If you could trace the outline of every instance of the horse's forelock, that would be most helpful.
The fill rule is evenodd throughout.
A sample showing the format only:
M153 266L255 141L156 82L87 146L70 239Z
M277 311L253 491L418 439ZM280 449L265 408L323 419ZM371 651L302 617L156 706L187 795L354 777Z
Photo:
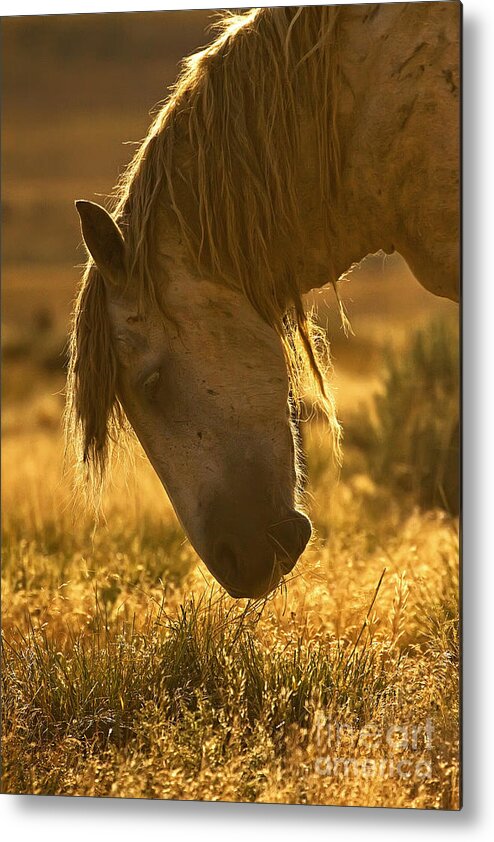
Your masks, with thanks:
M70 343L70 357L67 384L66 441L73 448L78 464L85 469L86 476L95 490L99 489L103 480L111 447L124 423L123 411L117 397L117 363L113 345L104 282L100 273L94 265L88 264L75 307Z

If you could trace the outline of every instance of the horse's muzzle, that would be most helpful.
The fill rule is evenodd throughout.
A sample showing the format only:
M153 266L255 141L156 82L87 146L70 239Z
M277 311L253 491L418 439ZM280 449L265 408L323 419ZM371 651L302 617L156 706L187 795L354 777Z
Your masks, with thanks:
M223 535L215 544L213 573L218 580L234 598L262 598L276 588L282 577L291 571L305 548L311 536L311 524L305 516L291 509L284 517L271 524L264 534L248 542L239 540L232 533Z

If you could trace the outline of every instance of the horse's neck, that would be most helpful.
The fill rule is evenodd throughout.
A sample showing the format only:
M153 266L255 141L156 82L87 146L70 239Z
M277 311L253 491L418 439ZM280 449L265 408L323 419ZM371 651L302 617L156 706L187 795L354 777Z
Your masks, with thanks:
M335 281L347 272L351 265L360 261L368 254L383 250L389 253L396 248L390 236L389 211L384 200L377 170L369 166L367 145L359 144L357 137L357 126L339 135L343 153L339 173L339 183L333 185L329 193L329 213L324 211L318 201L320 176L317 166L317 151L311 126L309 121L304 124L301 147L303 151L298 193L302 207L301 214L304 238L304 247L299 269L299 280L301 291L306 292Z
M339 166L339 186L331 191L331 223L329 227L313 198L318 195L317 150L314 139L316 133L309 120L304 115L301 147L304 159L300 181L300 190L307 243L300 283L304 291L335 281L353 265L369 254L382 250L390 252L396 247L390 232L392 227L382 182L382 150L377 149L372 133L376 127L367 117L375 107L372 98L372 90L376 85L377 69L380 63L375 30L378 15L372 15L372 6L348 6L340 19L338 62L340 77L337 92L338 100L336 121L341 158ZM390 30L393 14L386 11L385 19L379 19L379 27Z
M451 4L429 4L393 4L347 7L342 18L340 37L340 61L341 83L339 88L337 120L341 151L341 182L332 207L333 225L328 237L315 217L308 212L306 217L313 234L309 256L312 262L312 288L336 279L367 254L381 250L401 252L424 285L433 291L454 298L455 292L445 270L440 278L441 265L432 265L431 253L438 253L434 214L438 195L448 193L448 183L438 183L437 170L442 167L451 181L450 193L454 193L455 141L445 144L440 124L450 122L450 135L458 131L454 123L454 108L448 100L455 92L440 88L441 78L455 62L455 29L437 17L441 7ZM309 212L314 181L309 178L303 195ZM450 229L456 224L454 204L443 211L451 215ZM450 160L441 157L446 155L446 144Z

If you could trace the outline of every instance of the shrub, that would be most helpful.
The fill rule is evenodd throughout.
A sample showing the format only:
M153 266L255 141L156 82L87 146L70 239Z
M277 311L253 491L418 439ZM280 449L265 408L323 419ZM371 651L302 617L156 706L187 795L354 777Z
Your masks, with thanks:
M346 424L345 438L348 446L355 446L362 452L366 471L375 483L397 493L411 495L418 505L424 508L441 507L455 516L459 510L459 346L457 325L444 321L433 321L427 328L417 332L402 352L389 344L384 350L383 390L376 396L374 417L369 417L369 411L363 409Z

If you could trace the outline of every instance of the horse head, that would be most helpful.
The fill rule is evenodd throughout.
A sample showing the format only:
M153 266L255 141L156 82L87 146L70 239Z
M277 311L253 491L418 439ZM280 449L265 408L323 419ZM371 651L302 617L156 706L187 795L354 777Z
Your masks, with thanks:
M259 598L269 593L294 566L311 536L310 521L296 509L297 495L296 451L289 409L289 380L280 337L265 323L241 292L196 276L180 253L162 253L156 264L162 273L163 302L140 301L132 283L131 259L121 230L102 207L83 201L77 202L85 243L103 279L105 297L117 367L117 398L168 494L187 536L213 575L233 597Z

